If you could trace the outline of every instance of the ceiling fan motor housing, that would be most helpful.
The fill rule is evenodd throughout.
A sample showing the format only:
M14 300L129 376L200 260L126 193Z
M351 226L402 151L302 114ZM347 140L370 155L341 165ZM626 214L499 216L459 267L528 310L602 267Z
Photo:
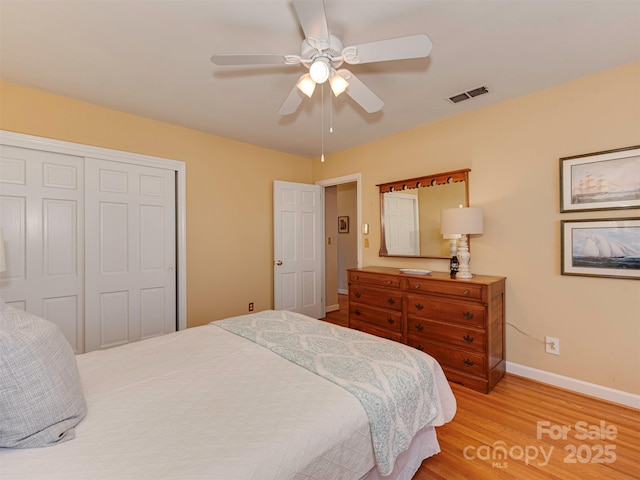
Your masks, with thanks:
M325 39L315 39L311 37L305 39L301 42L300 55L304 63L312 64L315 59L319 57L327 58L330 62L332 67L337 69L342 65L343 61L341 55L343 48L343 44L338 38L333 35L329 35L329 42L328 46Z

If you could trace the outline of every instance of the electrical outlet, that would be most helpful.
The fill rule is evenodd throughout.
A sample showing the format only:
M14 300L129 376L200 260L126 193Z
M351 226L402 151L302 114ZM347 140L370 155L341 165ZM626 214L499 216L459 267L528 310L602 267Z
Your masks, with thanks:
M250 312L254 311L254 303L252 302L251 301L248 305L248 311Z
M560 349L559 340L558 338L550 337L546 336L548 337L545 337L545 349L546 353L557 355L561 354L560 353Z

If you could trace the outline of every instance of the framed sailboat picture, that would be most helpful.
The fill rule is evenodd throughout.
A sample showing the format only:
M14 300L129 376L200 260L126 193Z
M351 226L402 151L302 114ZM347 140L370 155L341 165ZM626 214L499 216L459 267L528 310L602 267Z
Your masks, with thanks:
M640 146L624 148L564 158L560 158L560 212L594 210L640 208Z
M562 241L561 268L562 275L570 275L593 276L632 279L640 279L640 218L615 218L605 219L571 220L561 221L561 237Z

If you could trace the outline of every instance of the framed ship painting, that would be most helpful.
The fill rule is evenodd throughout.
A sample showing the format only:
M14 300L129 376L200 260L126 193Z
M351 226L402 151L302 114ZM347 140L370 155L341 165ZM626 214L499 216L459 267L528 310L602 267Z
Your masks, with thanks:
M640 279L640 218L617 218L615 219L598 219L561 221L561 237L562 241L561 264L561 275L570 275L593 276L632 279Z
M640 208L640 146L634 146L625 148L577 156L560 158L560 212L594 210Z

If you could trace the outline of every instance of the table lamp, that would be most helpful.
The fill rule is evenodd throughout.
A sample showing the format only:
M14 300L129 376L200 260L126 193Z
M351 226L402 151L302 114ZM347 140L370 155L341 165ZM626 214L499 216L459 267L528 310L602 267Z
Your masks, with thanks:
M460 234L457 255L459 263L459 268L455 278L462 279L471 279L472 275L469 270L470 255L468 246L467 235L472 234L479 234L483 233L483 220L482 209L478 207L464 207L460 206L459 208L449 208L441 210L441 234L448 235Z

